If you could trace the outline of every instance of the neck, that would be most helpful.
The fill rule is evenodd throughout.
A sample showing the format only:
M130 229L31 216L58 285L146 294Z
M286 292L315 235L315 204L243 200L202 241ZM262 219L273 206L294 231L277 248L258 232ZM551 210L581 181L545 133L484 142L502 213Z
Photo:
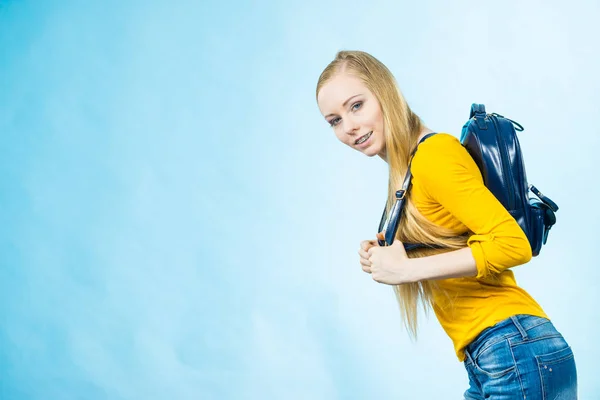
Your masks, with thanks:
M434 133L434 131L425 126L424 125L417 139L416 143L417 143L424 137L428 134L430 133ZM381 159L387 163L387 155L385 147L383 149L378 155Z
M417 143L424 137L428 134L430 133L434 133L434 131L424 126L420 134L417 139Z

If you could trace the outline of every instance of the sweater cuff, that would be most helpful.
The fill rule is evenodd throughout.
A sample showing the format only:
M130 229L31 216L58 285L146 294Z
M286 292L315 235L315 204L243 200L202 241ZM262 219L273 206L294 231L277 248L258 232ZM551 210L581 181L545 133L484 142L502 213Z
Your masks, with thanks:
M477 273L476 279L482 279L488 275L489 275L489 271L481 242L488 242L494 240L494 234L487 234L485 235L473 235L468 238L467 244L471 250L476 263Z

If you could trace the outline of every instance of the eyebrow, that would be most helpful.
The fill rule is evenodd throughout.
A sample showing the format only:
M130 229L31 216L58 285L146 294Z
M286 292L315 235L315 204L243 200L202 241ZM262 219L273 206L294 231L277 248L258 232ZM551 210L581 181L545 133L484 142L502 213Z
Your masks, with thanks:
M363 95L361 94L356 94L358 95L354 95L347 99L342 105L344 108L348 103L348 102L354 98ZM329 114L324 117L327 118L336 114Z

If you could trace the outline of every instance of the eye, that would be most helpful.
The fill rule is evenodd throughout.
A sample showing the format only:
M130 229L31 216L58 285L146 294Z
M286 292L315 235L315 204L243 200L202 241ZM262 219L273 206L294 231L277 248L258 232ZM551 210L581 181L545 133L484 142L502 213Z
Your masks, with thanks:
M336 126L340 119L341 118L335 118L329 121L330 126Z
M351 108L352 110L356 110L360 108L362 106L362 102L360 101L355 103L354 103ZM356 107L357 106L359 107Z

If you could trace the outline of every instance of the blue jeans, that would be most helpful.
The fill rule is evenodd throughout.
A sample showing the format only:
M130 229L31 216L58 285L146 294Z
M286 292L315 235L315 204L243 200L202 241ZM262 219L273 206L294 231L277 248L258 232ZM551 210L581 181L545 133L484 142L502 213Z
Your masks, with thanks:
M486 329L471 343L465 349L466 358L464 364L469 376L470 388L464 393L465 399L472 400L490 399L495 400L577 400L577 375L575 362L572 350L565 340L548 319L527 315L516 315L500 322L494 326Z

